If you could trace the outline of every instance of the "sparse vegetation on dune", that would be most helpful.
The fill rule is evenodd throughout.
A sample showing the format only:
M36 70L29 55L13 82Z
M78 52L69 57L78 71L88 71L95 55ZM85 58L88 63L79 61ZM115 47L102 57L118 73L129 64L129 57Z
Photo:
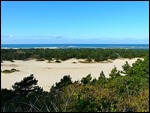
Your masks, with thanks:
M84 60L85 61L82 60L77 61L80 63L89 63L91 62Z
M26 77L20 82L15 83L12 87L12 90L5 89L1 89L1 111L4 112L14 112L12 111L19 112L148 112L149 110L149 57L147 56L142 60L138 60L131 66L126 62L123 66L123 71L119 72L115 66L112 70L108 78L106 78L104 72L101 72L98 79L93 79L90 74L83 78L79 81L72 81L70 76L66 75L58 82L51 87L49 92L43 91L43 89L37 85L38 80L35 79L33 75ZM122 76L123 73L126 76Z
M83 58L83 60L79 60L78 62L83 63L93 63L94 62L91 58L88 58L84 60Z
M14 60L10 60L10 62L14 62Z
M12 71L10 70L6 70L2 71L2 73L12 73Z
M10 69L12 70L5 70L0 72L5 73L7 73L5 74L16 72L20 71L14 68Z
M75 64L78 62L71 62Z
M40 58L35 61L45 61L45 59L44 58Z
M55 62L57 63L61 63L60 59L59 61L57 58Z

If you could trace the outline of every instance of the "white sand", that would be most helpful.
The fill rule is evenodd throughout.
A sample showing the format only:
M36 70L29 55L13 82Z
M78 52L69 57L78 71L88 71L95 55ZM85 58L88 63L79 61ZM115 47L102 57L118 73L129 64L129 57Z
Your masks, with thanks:
M73 81L76 80L81 80L81 79L89 74L91 74L93 78L98 78L102 69L107 78L108 76L109 78L109 74L114 67L115 66L116 66L118 70L122 70L122 65L124 65L126 60L131 65L138 59L136 58L132 59L117 59L113 61L111 62L113 63L101 63L103 62L97 63L79 63L77 59L72 59L64 61L61 63L47 63L47 61L39 61L31 60L27 61L17 60L13 60L16 62L4 61L1 64L1 69L2 71L7 69L9 70L13 68L14 68L21 71L18 72L10 73L9 74L1 73L1 87L10 89L15 82L19 82L25 77L29 76L30 74L34 74L34 76L38 81L38 85L44 89L45 91L49 91L51 86L57 82L59 82L61 78L63 78L64 75L70 75ZM71 63L73 62L78 62L76 63Z

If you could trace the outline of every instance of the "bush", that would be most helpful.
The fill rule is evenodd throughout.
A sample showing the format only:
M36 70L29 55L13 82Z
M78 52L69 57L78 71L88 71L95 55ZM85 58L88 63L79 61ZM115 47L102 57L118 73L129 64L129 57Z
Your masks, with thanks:
M61 61L59 60L54 61L57 63L61 63Z
M10 60L10 62L15 62L12 60Z
M1 72L5 73L12 73L12 71L10 70L5 70Z
M35 61L45 61L45 58L40 58Z
M71 63L75 63L77 62L73 62Z
M15 72L20 70L16 70L15 68L10 69L12 70L5 70L1 72L6 73L10 73Z
M18 70L14 68L13 69L12 67L11 72L20 71Z

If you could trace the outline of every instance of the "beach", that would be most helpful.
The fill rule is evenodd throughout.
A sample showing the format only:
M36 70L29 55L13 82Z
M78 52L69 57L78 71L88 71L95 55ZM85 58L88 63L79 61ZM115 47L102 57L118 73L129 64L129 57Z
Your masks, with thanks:
M135 59L119 59L111 60L111 62L103 62L85 63L78 62L84 59L70 59L65 61L61 61L61 63L53 63L55 62L50 63L49 64L47 60L43 61L37 61L34 59L25 61L21 60L14 60L14 62L7 61L3 61L3 63L1 63L1 70L10 70L13 68L14 68L20 71L17 72L9 73L8 74L4 73L1 72L1 88L6 88L11 89L15 82L20 82L25 77L29 76L30 74L34 74L34 76L38 81L38 85L44 89L46 91L50 91L51 86L60 81L61 77L62 79L64 75L70 75L70 76L72 79L72 81L79 80L80 80L84 77L85 77L89 74L91 74L92 78L98 78L100 74L101 71L103 71L106 77L109 77L109 74L114 67L114 66L117 67L118 70L122 70L122 65L124 65L127 60L130 65L135 62L138 58L133 58Z

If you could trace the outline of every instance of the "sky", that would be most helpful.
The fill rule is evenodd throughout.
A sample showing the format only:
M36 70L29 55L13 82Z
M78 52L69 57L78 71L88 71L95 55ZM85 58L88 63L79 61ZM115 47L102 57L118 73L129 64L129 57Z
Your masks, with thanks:
M121 2L113 1L107 1L105 2L99 1L44 1L2 1L1 4L1 44L149 44L149 1L131 1L133 2L127 1L119 1Z

